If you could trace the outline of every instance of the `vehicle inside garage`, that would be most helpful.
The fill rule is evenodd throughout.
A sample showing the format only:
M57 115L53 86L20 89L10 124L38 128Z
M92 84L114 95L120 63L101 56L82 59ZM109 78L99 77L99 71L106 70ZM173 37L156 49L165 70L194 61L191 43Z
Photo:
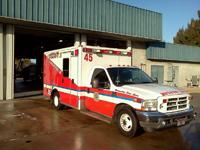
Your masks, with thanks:
M74 36L73 34L65 33L61 33L57 32L34 29L30 28L16 27L15 30L15 62L14 69L15 71L14 75L15 81L14 88L15 94L15 98L42 94L43 80L42 75L43 77L43 53L46 51L62 48L72 46L74 45Z

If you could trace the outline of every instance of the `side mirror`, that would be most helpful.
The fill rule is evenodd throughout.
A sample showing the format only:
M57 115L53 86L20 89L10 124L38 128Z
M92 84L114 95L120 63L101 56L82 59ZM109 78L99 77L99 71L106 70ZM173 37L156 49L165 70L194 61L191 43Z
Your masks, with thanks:
M110 83L109 82L105 82L104 87L106 89L110 89Z

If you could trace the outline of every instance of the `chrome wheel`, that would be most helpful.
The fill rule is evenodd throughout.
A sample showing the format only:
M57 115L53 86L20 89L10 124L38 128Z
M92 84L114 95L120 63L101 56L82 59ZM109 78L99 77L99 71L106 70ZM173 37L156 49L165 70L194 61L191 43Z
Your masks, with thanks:
M123 130L127 132L128 132L132 129L133 123L131 117L127 114L122 114L120 118L120 125Z

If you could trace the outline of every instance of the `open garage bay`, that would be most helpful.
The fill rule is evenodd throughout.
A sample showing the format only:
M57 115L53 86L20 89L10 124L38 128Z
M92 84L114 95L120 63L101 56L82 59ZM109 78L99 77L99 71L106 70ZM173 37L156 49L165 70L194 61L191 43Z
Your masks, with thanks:
M74 35L72 34L49 30L42 30L30 28L16 27L15 36L15 85L14 89L15 93L15 98L23 97L33 95L37 95L42 94L43 82L43 53L46 51L62 48L72 46L74 45Z

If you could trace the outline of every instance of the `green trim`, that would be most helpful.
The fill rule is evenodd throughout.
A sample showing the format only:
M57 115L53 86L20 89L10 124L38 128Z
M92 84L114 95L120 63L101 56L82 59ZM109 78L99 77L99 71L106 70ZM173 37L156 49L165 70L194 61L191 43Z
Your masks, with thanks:
M177 44L168 43L160 42L154 42L156 43L151 43L147 49L147 59L154 60L160 60L173 61L190 62L196 63L200 63L200 47L189 46L185 45Z
M159 13L123 4L109 0L0 0L0 16L5 18L36 22L61 26L93 31L110 33L115 34L132 37L149 39L156 40L162 40L162 15Z

